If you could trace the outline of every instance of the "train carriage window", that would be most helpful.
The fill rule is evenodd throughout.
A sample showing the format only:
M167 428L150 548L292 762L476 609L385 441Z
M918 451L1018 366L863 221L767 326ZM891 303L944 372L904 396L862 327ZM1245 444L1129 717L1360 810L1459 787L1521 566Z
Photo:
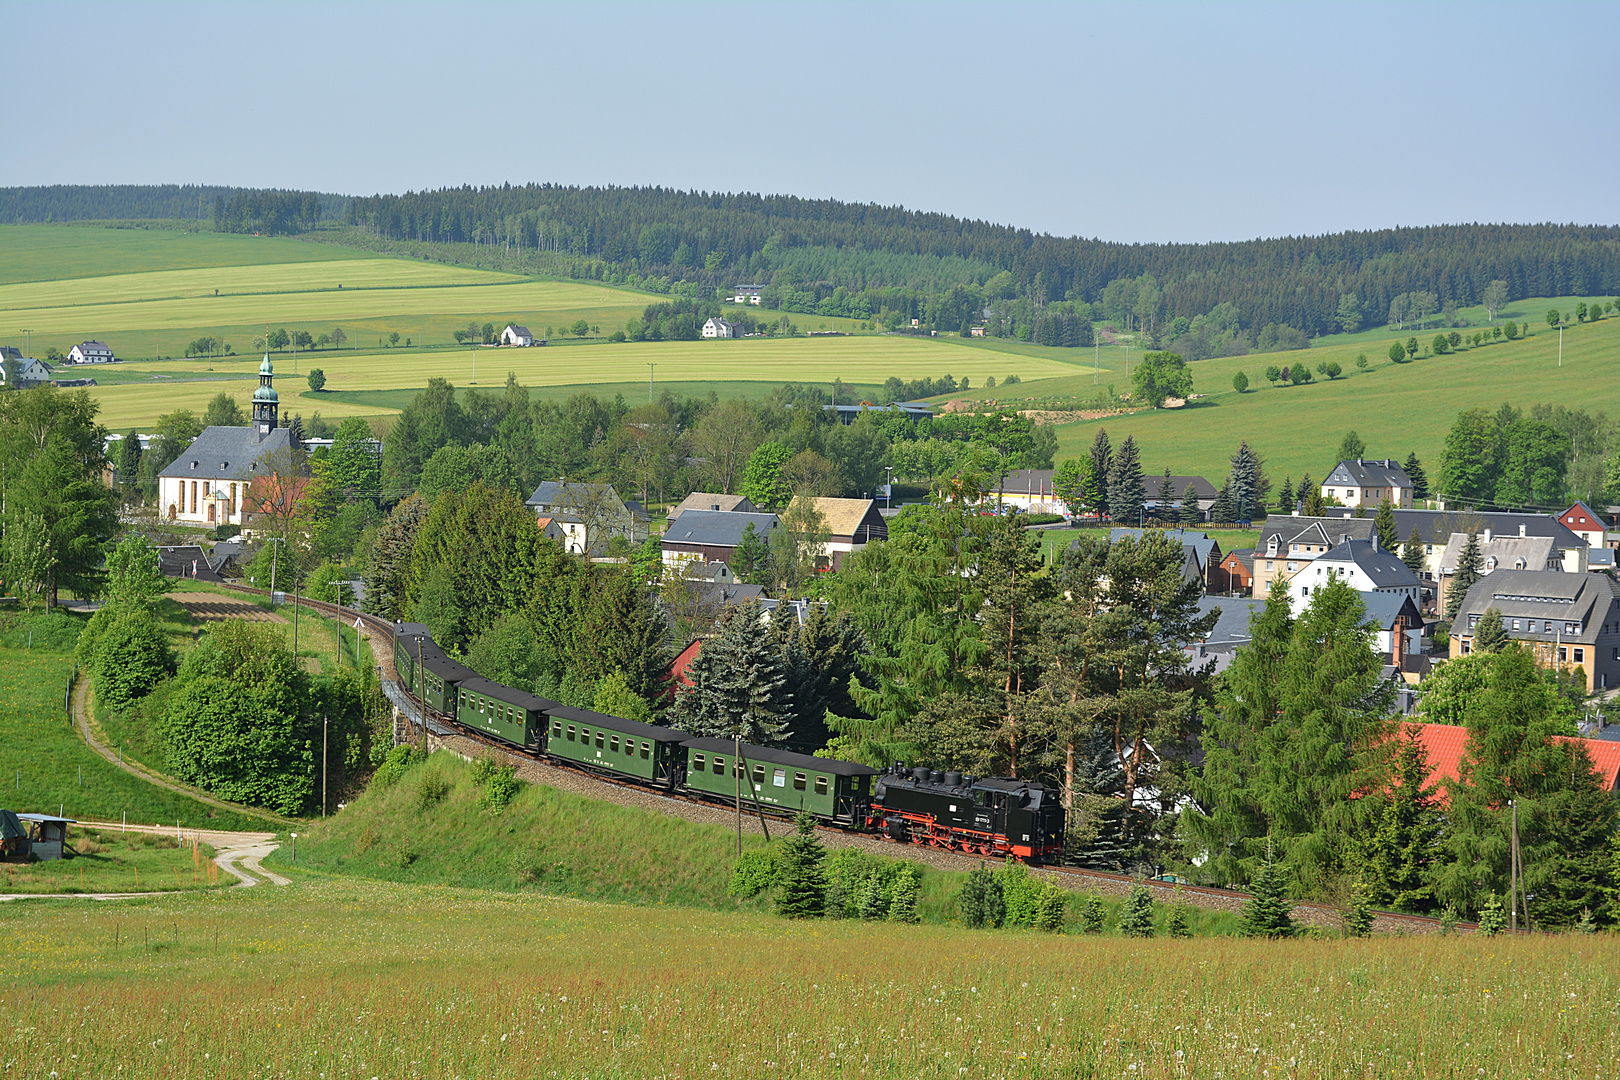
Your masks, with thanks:
M554 721L552 727L552 736L556 738L563 738L563 725L561 721Z
M721 757L717 756L712 759L712 772L716 775L723 775L725 771L725 760Z
M704 771L706 762L705 755L694 753L692 756L692 771L696 772L700 772Z
M826 776L818 774L815 778L815 793L818 795L826 795L828 791L828 780Z
M756 764L752 766L753 778L753 782L757 785L762 785L765 779L765 766Z
M604 747L604 733L600 729L596 731L595 740L595 744L596 748L600 749Z
M776 787L786 787L786 771L782 769L773 769L772 784Z
M609 746L610 750L616 754L619 750L619 736L616 734L610 737Z
M651 750L651 744L645 741L640 744L641 758L645 760L651 760L652 755Z
M807 787L807 778L805 773L797 772L794 775L793 789L800 791L805 791Z
M576 729L574 725L569 725L567 728L567 732L566 737L568 741L575 741L576 737Z
M746 775L746 769L743 760L739 759L733 762L733 775L737 778L744 778Z

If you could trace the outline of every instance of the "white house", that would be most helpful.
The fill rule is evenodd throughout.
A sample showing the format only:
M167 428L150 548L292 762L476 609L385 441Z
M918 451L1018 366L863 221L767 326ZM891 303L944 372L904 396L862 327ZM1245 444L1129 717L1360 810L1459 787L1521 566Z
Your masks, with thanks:
M86 341L71 348L68 355L69 362L77 364L110 363L116 359L110 347L100 341Z
M1330 576L1335 576L1363 594L1382 594L1403 596L1411 600L1414 607L1420 604L1420 582L1416 575L1394 554L1379 547L1376 540L1350 540L1344 541L1305 564L1290 579L1291 593L1306 601L1321 587L1326 585Z
M707 320L701 330L702 337L707 339L724 338L732 338L737 336L735 325L721 317L715 317Z
M515 325L507 325L500 335L500 344L504 346L512 346L525 347L533 345L535 339L527 327Z
M55 373L51 366L44 361L36 358L23 358L17 368L16 381L18 388L24 388L46 384L55 378Z
M175 460L159 473L160 512L168 520L210 525L246 523L247 494L254 480L272 475L274 468L266 459L279 451L289 453L293 448L292 433L278 426L279 400L273 385L273 368L267 354L260 368L261 385L252 396L252 422L248 427L210 426Z
M1412 508L1414 485L1404 468L1389 459L1375 460L1342 460L1322 483L1321 492L1324 499L1337 499L1341 504L1352 507L1369 506L1375 507L1388 500L1397 509Z
M735 303L746 303L758 306L762 301L761 295L763 286L757 285L736 285L734 294L728 300Z
M548 536L559 537L567 550L577 554L598 555L604 550L609 539L617 535L633 544L647 540L650 529L650 518L639 503L622 499L611 484L558 481L542 481L526 502L541 522L541 528Z

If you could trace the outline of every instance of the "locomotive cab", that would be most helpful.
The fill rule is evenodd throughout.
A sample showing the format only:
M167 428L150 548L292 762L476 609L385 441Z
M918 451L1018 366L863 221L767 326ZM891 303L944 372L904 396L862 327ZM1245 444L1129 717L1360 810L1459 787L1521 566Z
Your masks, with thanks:
M878 778L867 823L894 840L928 845L972 853L1035 860L1054 858L1061 854L1065 817L1055 792L1040 784L1013 778L977 778L898 763Z

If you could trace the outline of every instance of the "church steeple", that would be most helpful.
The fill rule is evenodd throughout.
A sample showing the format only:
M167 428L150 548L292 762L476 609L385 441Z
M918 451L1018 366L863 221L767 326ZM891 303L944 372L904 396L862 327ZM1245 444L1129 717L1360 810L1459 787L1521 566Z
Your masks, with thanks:
M260 385L252 395L252 424L255 435L260 441L278 426L279 400L277 392L273 388L273 367L267 352L259 370Z

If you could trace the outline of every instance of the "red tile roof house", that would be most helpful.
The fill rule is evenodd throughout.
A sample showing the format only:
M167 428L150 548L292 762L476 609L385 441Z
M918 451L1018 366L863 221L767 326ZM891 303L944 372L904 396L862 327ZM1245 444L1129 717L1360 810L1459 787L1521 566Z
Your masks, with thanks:
M1468 731L1466 727L1449 725L1407 723L1402 726L1408 733L1415 734L1427 755L1430 770L1426 785L1435 788L1438 799L1446 800L1444 782L1455 782L1459 776L1459 765L1467 749ZM1559 741L1579 744L1585 748L1593 762L1603 788L1611 793L1620 792L1620 741L1564 737L1555 737Z
M1600 548L1605 546L1605 537L1606 525L1602 517L1583 502L1578 501L1558 517L1558 520L1585 541L1589 547Z

